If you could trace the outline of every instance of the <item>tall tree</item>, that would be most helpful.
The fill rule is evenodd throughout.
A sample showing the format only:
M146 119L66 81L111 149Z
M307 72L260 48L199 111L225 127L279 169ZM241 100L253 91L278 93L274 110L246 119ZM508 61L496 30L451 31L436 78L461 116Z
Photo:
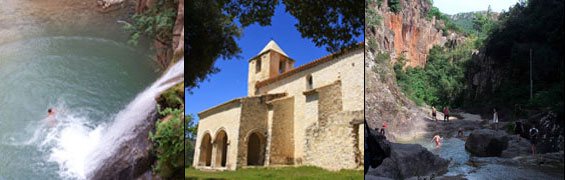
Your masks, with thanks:
M228 59L241 57L237 56L241 51L234 39L241 37L241 29L249 25L256 23L262 26L269 26L275 9L279 3L277 0L195 0L188 2L187 27L186 43L188 44L185 58L188 62L187 67L188 71L185 75L185 86L189 89L196 87L198 83L206 79L208 75L219 71L213 65L216 59L221 58ZM328 51L332 52L355 44L354 37L361 35L364 29L364 4L362 0L343 0L339 1L327 0L284 0L283 3L286 7L286 11L298 19L296 27L303 37L311 39L319 47L325 47ZM241 26L235 25L238 20Z

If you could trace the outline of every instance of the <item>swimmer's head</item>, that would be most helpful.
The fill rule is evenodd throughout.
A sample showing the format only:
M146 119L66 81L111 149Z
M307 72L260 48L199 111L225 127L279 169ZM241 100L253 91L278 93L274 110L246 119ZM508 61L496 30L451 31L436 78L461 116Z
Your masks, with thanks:
M50 113L52 113L52 109L50 107L47 112Z

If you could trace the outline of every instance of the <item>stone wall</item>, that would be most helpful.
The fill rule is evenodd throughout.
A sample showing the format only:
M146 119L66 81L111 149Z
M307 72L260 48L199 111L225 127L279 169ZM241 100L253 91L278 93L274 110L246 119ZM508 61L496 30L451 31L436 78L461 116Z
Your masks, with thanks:
M263 159L266 149L267 126L268 114L268 108L266 102L268 97L263 96L261 97L248 97L242 99L241 118L239 128L239 133L237 137L240 141L237 147L239 152L237 155L237 166L241 167L243 166L247 166L247 159L248 141L249 136L253 133L258 133L262 138L262 143L260 151L263 153Z
M228 145L227 154L226 169L235 170L237 161L235 154L238 154L238 149L236 148L239 140L233 137L239 137L239 129L234 127L239 127L240 123L240 119L242 112L241 103L239 99L226 103L199 114L200 120L198 125L198 129L193 163L193 167L200 168L205 168L207 167L198 166L198 162L200 159L200 147L202 144L202 140L205 134L210 134L212 142L216 139L216 135L221 131L225 131L227 134ZM215 151L212 150L212 167L219 167L214 163ZM213 110L213 113L207 112Z
M317 121L317 114L305 113L308 111L316 111L316 109L306 108L308 106L317 106L317 103L313 104L307 99L304 92L308 91L306 85L306 79L307 75L311 75L313 79L313 89L331 84L340 79L342 84L341 89L342 109L345 111L363 110L364 102L363 60L364 54L363 49L359 48L342 55L335 57L336 59L330 61L302 71L263 87L258 90L261 94L284 93L294 97L294 135L295 153L294 151L295 164L300 165L303 159L304 153L305 132L307 127L310 126Z
M306 139L305 150L306 152L304 164L317 166L329 170L352 169L360 167L362 164L362 160L359 147L359 141L364 141L360 137L364 134L358 134L359 124L352 124L353 121L361 121L363 118L363 111L348 111L333 114L328 117L328 123L324 125L321 125L317 123L306 129Z
M269 164L292 164L294 157L294 139L293 135L294 127L293 115L294 111L294 98L292 97L281 99L270 102L273 115L271 121L269 139L270 139L269 146L269 154L266 156L269 157Z

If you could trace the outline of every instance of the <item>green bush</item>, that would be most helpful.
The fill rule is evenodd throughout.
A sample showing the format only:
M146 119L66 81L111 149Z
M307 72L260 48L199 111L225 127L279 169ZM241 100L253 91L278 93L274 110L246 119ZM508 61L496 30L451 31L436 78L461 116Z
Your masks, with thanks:
M185 115L185 167L190 167L191 163L192 164L194 153L195 144L194 144L196 139L197 129L198 125L194 121L192 114L187 114L189 115Z
M401 88L405 95L419 105L425 103L430 105L439 106L439 107L449 105L453 107L461 106L461 100L463 92L466 86L464 77L465 69L464 67L468 61L472 46L468 44L463 44L451 50L443 47L435 46L430 50L427 63L424 67L417 67L415 68L409 67L402 69L404 65L403 59L398 61L394 68L398 84Z
M153 150L157 157L156 163L154 166L154 171L158 173L162 177L166 179L176 176L180 173L181 175L184 168L184 163L183 159L185 145L184 143L183 114L184 110L182 109L166 108L162 110L159 110L159 114L166 118L157 121L155 133L150 132L149 137L154 144Z
M388 3L390 11L395 12L393 13L397 13L401 11L402 10L402 6L399 0L388 0Z
M176 4L178 4L178 0L157 0L154 5L149 9L142 13L136 14L132 16L132 23L126 23L123 28L130 33L130 40L127 42L134 45L137 45L139 39L143 34L150 38L168 43L172 40L172 29L173 29L177 13L176 12Z
M370 27L378 26L380 23L380 17L376 11L376 10L367 6L365 9L365 24L367 28Z

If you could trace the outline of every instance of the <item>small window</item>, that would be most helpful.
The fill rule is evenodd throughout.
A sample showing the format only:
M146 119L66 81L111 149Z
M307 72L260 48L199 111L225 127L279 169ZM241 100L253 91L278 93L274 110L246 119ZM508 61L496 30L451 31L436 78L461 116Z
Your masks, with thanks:
M256 62L256 73L260 72L261 70L261 59L259 58Z
M285 65L284 61L279 61L279 74L280 74L284 73L285 69Z
M306 78L306 84L307 82L306 86L307 90L309 90L313 88L313 79L311 75L308 75Z

